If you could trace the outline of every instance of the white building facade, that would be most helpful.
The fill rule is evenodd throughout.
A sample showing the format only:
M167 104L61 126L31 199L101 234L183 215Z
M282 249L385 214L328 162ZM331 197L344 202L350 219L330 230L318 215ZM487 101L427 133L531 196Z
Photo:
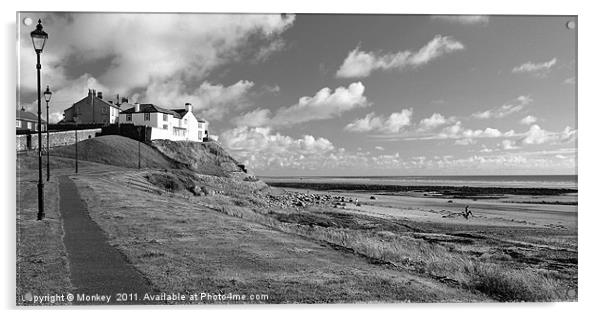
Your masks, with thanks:
M124 110L119 115L119 124L135 124L133 125L152 127L151 140L164 139L178 141L196 141L198 142L207 141L208 137L208 123L204 120L198 120L193 113L191 104L186 104L184 109L167 109L156 106L152 104L135 104L134 107Z

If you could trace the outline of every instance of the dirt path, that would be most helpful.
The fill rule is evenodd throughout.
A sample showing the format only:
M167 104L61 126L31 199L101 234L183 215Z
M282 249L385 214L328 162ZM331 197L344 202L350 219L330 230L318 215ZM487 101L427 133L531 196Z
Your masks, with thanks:
M153 291L152 285L145 279L143 275L134 268L118 250L108 244L105 234L100 228L89 216L86 207L80 197L76 186L68 176L61 176L59 180L60 202L60 210L62 215L65 234L63 240L67 250L71 275L71 280L75 290L74 294L98 295L112 296L107 302L88 302L74 301L73 304L84 304L88 303L101 304L119 304L116 300L115 293L144 293Z

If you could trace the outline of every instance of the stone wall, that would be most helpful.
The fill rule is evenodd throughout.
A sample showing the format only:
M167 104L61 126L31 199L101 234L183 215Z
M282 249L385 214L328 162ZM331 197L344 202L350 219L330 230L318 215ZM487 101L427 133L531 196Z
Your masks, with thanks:
M50 132L50 147L53 147L67 145L75 143L75 130L70 131ZM36 132L29 135L16 135L16 145L17 151L34 150L38 148L38 136ZM84 139L93 138L102 131L99 127L98 129L86 129L77 131L78 142ZM42 132L42 147L46 148L46 133Z

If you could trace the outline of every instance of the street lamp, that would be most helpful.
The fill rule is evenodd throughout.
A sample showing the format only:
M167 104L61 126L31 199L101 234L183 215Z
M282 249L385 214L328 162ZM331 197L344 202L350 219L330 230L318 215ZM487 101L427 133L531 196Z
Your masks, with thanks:
M47 182L49 182L50 178L49 147L49 131L48 127L49 123L49 103L51 99L52 93L50 90L48 84L45 93L44 91L44 96L46 103L46 113L47 123L46 127L47 145L46 151L47 157Z
M39 169L38 192L38 212L37 219L42 220L45 216L44 212L43 193L42 168L42 152L41 129L41 90L40 69L41 71L40 57L48 37L47 33L43 31L43 27L41 23L41 19L39 19L36 29L30 33L35 51L37 56L37 62L36 66L37 72L37 83L38 105L38 159Z

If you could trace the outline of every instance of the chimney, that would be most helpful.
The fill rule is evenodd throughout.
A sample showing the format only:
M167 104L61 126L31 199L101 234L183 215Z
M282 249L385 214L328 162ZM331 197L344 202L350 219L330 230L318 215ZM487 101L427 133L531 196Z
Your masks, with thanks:
M119 94L117 94L115 104L120 105L120 101Z
M92 96L92 91L93 90L89 89L88 96Z
M140 103L135 103L135 112L140 112Z
M96 91L94 88L92 91L92 95L95 96L96 96Z
M121 103L128 103L128 98L126 97L122 97L121 99Z
M190 103L185 103L185 108L187 112L192 112L192 104Z
M100 90L97 95L97 96L99 99L103 99L102 93Z

